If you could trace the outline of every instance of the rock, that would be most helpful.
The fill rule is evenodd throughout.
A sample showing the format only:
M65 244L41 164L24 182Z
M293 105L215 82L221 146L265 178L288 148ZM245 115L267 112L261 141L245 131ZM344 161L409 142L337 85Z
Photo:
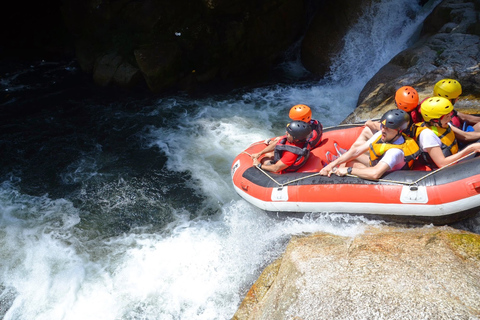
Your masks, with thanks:
M179 47L174 43L165 43L164 45L138 49L134 52L137 64L143 75L150 90L154 92L157 92L164 88L173 85L179 78L178 70L181 63L181 52Z
M109 53L105 55L98 58L95 64L93 72L93 79L96 84L101 86L105 86L109 85L114 77L115 73L122 62L122 57L115 53Z
M237 320L250 319L440 319L476 319L480 313L480 235L454 229L450 227L429 227L409 229L390 227L370 227L365 233L352 238L323 233L291 239L282 258L269 266L252 287L233 318Z
M480 23L476 17L480 14L480 8L476 0L466 0L461 2L450 0L444 0L433 11L425 21L421 38L411 47L403 51L396 56L386 65L380 69L377 73L365 86L360 94L357 107L344 121L344 123L358 122L373 118L379 118L386 111L395 108L393 97L397 89L405 85L413 86L419 93L420 101L432 95L435 82L445 78L452 78L458 80L462 85L463 92L455 106L457 110L469 113L480 113L480 67L478 61L480 61Z
M141 80L142 76L138 68L133 66L129 63L124 61L123 63L119 65L113 77L113 83L121 87L126 88L132 88L136 86Z
M178 1L158 0L132 1L64 0L62 8L63 19L74 38L76 56L83 71L94 74L94 81L102 86L113 82L115 68L127 61L133 69L138 68L150 89L155 92L191 82L192 73L195 69L195 81L206 82L249 77L256 79L269 71L276 61L293 42L297 40L304 25L305 8L302 1L292 0L210 0L194 1L182 0ZM118 56L110 55L114 51Z

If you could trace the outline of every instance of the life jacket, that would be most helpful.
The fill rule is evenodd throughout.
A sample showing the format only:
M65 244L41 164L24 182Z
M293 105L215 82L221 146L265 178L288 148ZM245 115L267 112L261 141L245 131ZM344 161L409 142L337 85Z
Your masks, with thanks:
M463 127L463 121L460 119L456 110L454 110L454 115L452 117L451 123L456 127L460 129L464 128Z
M312 149L320 145L323 132L323 127L321 123L317 120L316 120L311 119L309 123L312 129L312 130L311 134L307 137L307 141Z
M417 141L420 134L423 130L428 129L432 130L440 139L442 144L441 149L444 156L447 157L458 152L459 149L455 134L451 129L449 125L448 128L443 128L435 126L430 126L432 127L427 126L425 122L420 123L415 123L415 138ZM424 159L428 165L437 167L434 162L428 154L427 152L423 152Z
M419 104L417 107L410 112L410 116L411 118L413 123L417 123L422 122L424 121L423 117L421 114L421 109Z
M274 158L273 163L275 163L282 158L283 152L287 151L297 155L297 158L293 164L287 168L281 171L280 173L291 172L297 171L301 167L306 163L309 157L311 148L310 144L306 140L302 149L301 148L292 143L290 143L287 139L285 135L281 140L279 140L275 147L274 152Z
M401 169L412 169L414 161L418 158L421 153L420 149L415 140L402 133L402 137L406 140L401 144L394 144L380 141L381 139L381 135L374 141L370 145L370 165L375 166L381 159L388 150L393 149L400 149L403 151L404 155L405 166Z

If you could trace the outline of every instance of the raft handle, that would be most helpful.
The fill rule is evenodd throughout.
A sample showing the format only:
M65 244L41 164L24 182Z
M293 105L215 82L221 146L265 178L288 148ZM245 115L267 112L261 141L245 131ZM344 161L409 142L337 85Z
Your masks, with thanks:
M480 182L474 182L470 184L472 188L473 189L477 191L478 192L480 192Z
M412 191L417 191L418 189L418 187L416 186L411 186L410 189Z

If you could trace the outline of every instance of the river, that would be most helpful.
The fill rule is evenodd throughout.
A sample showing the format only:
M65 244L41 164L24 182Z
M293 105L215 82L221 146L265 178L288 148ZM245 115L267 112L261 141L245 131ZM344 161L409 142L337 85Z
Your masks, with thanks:
M348 236L359 234L369 225L381 225L385 222L329 213L306 214L303 218L275 219L246 203L234 191L230 176L230 168L233 158L251 142L282 134L291 105L302 103L312 107L314 117L327 126L338 124L355 108L357 98L363 86L393 56L410 45L431 7L422 8L407 0L388 0L375 5L347 35L345 49L337 59L328 76L320 80L304 80L306 72L295 58L278 66L278 82L193 97L182 93L158 95L94 88L73 61L1 61L0 147L2 152L0 175L0 316L7 319L230 319L250 287L265 266L280 256L292 235L321 231ZM455 225L479 234L479 217ZM299 53L292 47L293 58Z

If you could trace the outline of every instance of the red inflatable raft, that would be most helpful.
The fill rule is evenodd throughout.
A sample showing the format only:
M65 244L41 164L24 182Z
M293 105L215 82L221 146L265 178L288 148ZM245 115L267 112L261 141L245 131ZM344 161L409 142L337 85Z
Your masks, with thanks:
M480 157L471 158L435 171L428 171L423 167L419 167L414 170L405 170L388 173L378 181L365 180L354 176L339 177L334 175L330 177L321 176L317 173L327 162L326 154L329 152L336 155L339 148L348 149L364 127L354 125L330 128L324 130L321 145L313 150L307 163L297 172L281 174L269 173L252 166L251 154L261 151L266 145L262 142L254 143L236 157L232 163L231 174L236 192L248 202L265 211L290 215L297 213L326 212L355 214L373 218L411 223L449 224L476 214L480 212Z

